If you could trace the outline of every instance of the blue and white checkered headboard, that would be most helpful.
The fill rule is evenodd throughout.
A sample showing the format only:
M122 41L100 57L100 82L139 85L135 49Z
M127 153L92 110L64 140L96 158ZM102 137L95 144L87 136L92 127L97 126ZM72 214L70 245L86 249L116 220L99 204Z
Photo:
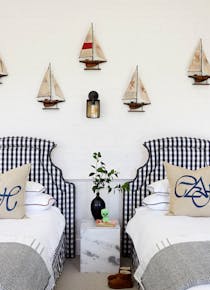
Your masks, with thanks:
M129 192L125 192L123 198L123 221L122 252L124 256L128 256L131 254L132 246L131 242L125 231L128 221L132 218L135 213L135 208L142 205L142 199L150 194L145 187L152 182L165 178L165 171L163 165L163 161L166 161L178 166L182 166L193 170L210 165L210 141L196 138L184 137L169 137L171 138L166 138L149 141L143 144L147 150L149 155L147 162L141 167L137 171L136 177L129 184Z
M56 146L54 142L30 137L4 137L0 139L0 172L3 172L26 163L31 163L31 169L29 177L29 180L39 182L47 188L46 193L51 194L56 200L58 206L65 217L66 223L65 233L66 241L66 257L75 257L75 187L73 183L70 183L64 180L61 169L54 165L51 159L51 152Z

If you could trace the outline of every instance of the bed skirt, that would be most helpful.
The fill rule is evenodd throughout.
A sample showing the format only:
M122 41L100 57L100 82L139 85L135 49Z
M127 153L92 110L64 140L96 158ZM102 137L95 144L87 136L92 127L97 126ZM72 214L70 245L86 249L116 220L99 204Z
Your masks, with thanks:
M62 273L65 260L65 237L64 233L63 233L57 248L55 253L52 265L53 270L54 274L54 277L55 281L58 279L61 274Z
M132 247L132 264L133 272L134 274L137 269L139 265L139 260L136 252L134 247Z

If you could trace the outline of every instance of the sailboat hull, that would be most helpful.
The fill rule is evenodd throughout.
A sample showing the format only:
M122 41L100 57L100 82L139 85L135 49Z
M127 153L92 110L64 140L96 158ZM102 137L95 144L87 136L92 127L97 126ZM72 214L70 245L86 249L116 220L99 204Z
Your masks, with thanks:
M85 63L86 67L85 66L85 70L100 70L99 65L101 63L103 63L107 61L99 60L90 60L86 59L84 60L80 60L80 62Z
M137 109L143 107L143 104L131 102L131 103L128 104L129 108L132 109Z
M206 75L196 75L197 74L188 77L193 78L196 83L201 83L208 80L210 77L210 76Z
M129 111L127 112L144 112L143 107L143 106L147 104L141 103L132 102L130 103L124 103L124 104L129 106Z
M131 102L129 103L125 103L123 104L128 105L130 110L133 110L141 108L146 105L149 105L149 103L145 104L147 103L139 103L135 102Z
M44 108L47 108L45 109L54 107L61 101L55 100L50 100L46 99L43 101L42 102L44 106Z

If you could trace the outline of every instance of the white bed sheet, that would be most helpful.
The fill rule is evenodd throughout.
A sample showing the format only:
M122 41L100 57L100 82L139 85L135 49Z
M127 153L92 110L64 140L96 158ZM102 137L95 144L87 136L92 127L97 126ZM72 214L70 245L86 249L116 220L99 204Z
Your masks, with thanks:
M60 212L60 210L56 207L52 207L49 209L41 212L37 214L30 215L23 219L0 219L0 242L17 242L28 245L30 246L33 242L33 248L37 250L37 252L41 252L41 255L44 260L49 271L51 275L50 281L48 286L46 290L50 290L54 287L55 283L53 275L52 263L55 252L65 227L65 221L64 217Z
M203 241L210 240L210 218L206 217L198 217L174 216L167 216L165 211L157 211L149 209L145 207L138 207L134 216L129 222L126 230L130 237L132 238L135 248L140 264L134 275L135 279L140 283L142 274L150 260L159 250L169 245L168 240L171 244L191 241ZM201 285L199 286L188 288L191 290L210 290L210 285Z

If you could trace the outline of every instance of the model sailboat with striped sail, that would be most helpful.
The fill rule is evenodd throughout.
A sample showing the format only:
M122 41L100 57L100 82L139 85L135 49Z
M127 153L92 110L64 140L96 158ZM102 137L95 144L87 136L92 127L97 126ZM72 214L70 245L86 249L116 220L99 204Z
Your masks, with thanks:
M193 78L194 80L194 84L197 85L208 85L208 82L207 82L210 77L210 65L208 61L202 45L202 41L201 38L196 49L193 57L188 70L188 77Z
M43 109L58 109L58 103L63 102L65 101L64 96L59 85L58 84L51 69L51 64L49 64L48 68L45 74L41 84L37 98L38 98L38 101L43 103L44 107Z
M136 66L136 69L133 74L131 80L127 89L123 97L123 102L124 104L129 106L129 112L144 112L143 107L146 105L152 104L151 103L146 90L139 76L138 70L138 66Z
M0 57L0 78L4 77L8 75L6 67L2 59ZM1 81L0 83L1 85Z
M106 61L106 59L102 50L94 34L93 25L92 23L91 26L86 37L81 50L79 58L79 61L86 64L85 70L100 70L99 65L101 63L107 62Z

